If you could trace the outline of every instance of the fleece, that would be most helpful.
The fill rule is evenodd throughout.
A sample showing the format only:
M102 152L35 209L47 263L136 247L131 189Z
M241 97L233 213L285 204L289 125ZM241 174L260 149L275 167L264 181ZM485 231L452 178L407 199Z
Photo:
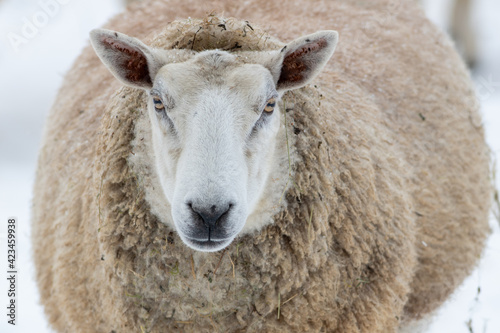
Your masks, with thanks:
M168 49L221 49L231 52L278 49L294 38L320 30L337 30L341 36L337 50L321 74L309 86L285 94L282 104L291 145L293 183L283 196L286 203L274 217L274 222L258 231L237 238L228 248L216 253L195 252L184 245L174 230L161 223L146 201L143 177L129 165L137 138L136 123L146 112L146 94L140 90L123 87L106 69L89 46L84 50L68 73L46 122L34 189L32 237L38 284L45 312L54 330L61 332L394 332L414 320L420 319L440 306L476 265L489 231L487 222L491 193L488 150L471 80L451 41L427 20L413 1L269 0L228 1L160 0L135 3L104 26L142 39L151 46Z

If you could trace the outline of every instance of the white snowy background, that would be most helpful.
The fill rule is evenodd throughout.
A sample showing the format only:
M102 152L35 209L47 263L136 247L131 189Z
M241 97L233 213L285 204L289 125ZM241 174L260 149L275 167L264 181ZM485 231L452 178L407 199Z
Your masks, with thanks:
M51 332L38 301L38 293L34 280L34 269L31 257L30 232L30 210L37 153L44 121L65 73L88 41L88 31L106 22L109 18L122 10L124 6L122 0L58 0L59 5L47 8L50 15L43 15L44 4L55 0L0 0L0 310L0 332ZM492 233L479 266L450 299L437 313L428 331L432 333L500 333L500 232L499 223L491 217ZM479 47L479 65L472 74L481 103L488 142L496 154L500 155L500 0L474 0L473 16ZM7 218L13 216L18 219L18 276L17 323L15 327L7 324L7 281L5 276L7 269L6 242ZM451 0L426 0L425 4L426 12L437 25L446 28ZM23 27L28 26L26 22L37 23L39 28L24 31L26 40L16 48L9 42L8 33L14 33L23 36Z

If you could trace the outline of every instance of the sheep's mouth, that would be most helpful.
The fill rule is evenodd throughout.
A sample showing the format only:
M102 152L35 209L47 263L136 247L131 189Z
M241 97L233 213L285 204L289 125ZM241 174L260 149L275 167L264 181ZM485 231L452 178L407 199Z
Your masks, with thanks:
M223 240L205 240L203 241L185 237L187 238L184 239L186 244L187 245L195 250L201 251L204 252L213 252L221 250L226 247L231 243L233 239L232 238Z

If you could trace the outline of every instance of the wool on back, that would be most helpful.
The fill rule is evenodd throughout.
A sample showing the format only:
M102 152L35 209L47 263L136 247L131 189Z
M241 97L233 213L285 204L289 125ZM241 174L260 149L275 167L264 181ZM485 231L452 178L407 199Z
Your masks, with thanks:
M294 184L285 194L286 207L274 217L275 222L256 233L239 237L222 253L198 253L186 247L173 230L162 224L151 212L144 196L144 179L130 166L129 159L134 154L135 126L138 119L146 114L146 93L130 88L121 88L88 46L66 77L46 124L35 187L33 214L33 240L41 298L52 326L61 332L162 332L180 329L187 332L230 331L351 332L391 332L410 319L419 318L437 308L474 268L488 232L489 186L488 153L472 87L465 68L447 37L430 24L413 2L367 1L212 1L174 0L140 2L110 21L107 28L135 36L158 48L221 49L231 52L278 49L291 39L319 30L332 29L340 32L339 47L321 75L310 86L285 94L282 110L286 109L288 135L292 136L293 174ZM225 19L213 13L218 12L238 19Z

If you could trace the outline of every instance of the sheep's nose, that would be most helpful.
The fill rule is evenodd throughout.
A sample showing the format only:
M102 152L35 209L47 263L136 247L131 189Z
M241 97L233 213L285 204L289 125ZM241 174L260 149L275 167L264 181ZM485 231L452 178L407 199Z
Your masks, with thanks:
M201 218L203 222L206 227L213 228L222 220L223 216L228 214L233 205L234 204L230 203L223 205L212 205L207 207L201 205L197 205L191 202L188 202L188 205L192 212L196 214Z

